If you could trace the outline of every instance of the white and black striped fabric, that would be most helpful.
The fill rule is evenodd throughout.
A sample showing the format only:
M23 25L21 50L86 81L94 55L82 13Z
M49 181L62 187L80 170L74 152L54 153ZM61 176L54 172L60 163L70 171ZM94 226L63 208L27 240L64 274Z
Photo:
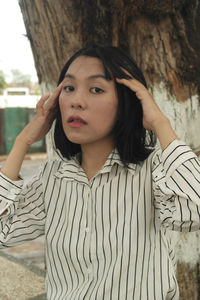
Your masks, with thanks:
M7 208L8 212L0 218L0 247L10 247L45 234L46 240L46 253L47 273L46 278L47 300L92 300L96 299L123 300L154 300L179 299L179 295L175 272L175 259L170 237L171 230L185 231L200 230L200 162L190 148L180 141L174 140L164 151L158 150L153 152L146 161L141 164L129 164L128 168L124 167L116 150L111 153L102 169L89 181L79 164L77 159L48 162L35 179L28 185L22 188L23 180L12 181L0 174L0 214Z

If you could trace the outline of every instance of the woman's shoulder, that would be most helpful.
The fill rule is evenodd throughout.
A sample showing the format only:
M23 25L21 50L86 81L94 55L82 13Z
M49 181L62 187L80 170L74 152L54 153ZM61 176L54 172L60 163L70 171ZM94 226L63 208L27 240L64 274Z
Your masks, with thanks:
M42 169L43 173L46 174L44 173L49 173L53 174L57 172L61 167L62 165L66 163L64 160L58 159L51 159L53 160L49 160L43 164Z

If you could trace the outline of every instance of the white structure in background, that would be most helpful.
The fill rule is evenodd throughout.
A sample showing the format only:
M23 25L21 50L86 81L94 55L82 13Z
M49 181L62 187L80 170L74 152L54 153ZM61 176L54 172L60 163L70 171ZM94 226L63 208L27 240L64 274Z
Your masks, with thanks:
M0 108L13 107L22 107L35 108L37 103L40 98L40 95L30 95L29 90L29 88L21 87L16 87L14 88L8 88L4 90L4 94L2 95L0 95Z

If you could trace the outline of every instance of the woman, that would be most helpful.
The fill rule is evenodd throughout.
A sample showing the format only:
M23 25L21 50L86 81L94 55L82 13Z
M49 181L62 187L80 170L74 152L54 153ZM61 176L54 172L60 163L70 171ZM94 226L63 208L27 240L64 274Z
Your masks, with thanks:
M199 230L200 221L199 209L200 199L200 165L198 159L188 146L179 141L166 116L161 112L146 87L145 79L133 60L117 48L93 46L80 50L71 57L64 67L60 75L59 84L47 103L49 94L41 98L37 106L36 116L19 135L7 160L1 170L0 180L1 210L1 227L0 242L2 247L15 245L45 233L47 273L46 277L47 299L116 299L160 299L179 299L175 270L174 252L170 242L170 230L185 231ZM39 174L26 187L22 188L23 181L19 176L20 167L28 147L33 143L41 139L49 130L55 117L56 119L54 138L56 150L61 159L46 163ZM161 147L154 151L154 133L157 137Z

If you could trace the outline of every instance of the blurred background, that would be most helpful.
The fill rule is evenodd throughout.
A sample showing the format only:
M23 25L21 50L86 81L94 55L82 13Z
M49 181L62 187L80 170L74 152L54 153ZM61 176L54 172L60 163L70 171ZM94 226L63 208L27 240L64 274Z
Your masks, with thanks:
M17 135L31 119L35 112L35 107L41 93L37 75L35 68L33 56L29 41L27 37L25 26L23 20L21 11L17 0L10 0L6 1L0 1L0 37L1 41L0 54L0 155L4 155L9 153ZM31 153L46 152L46 148L45 139L31 146L28 152Z
M0 160L4 159L9 152L17 135L34 114L35 105L42 94L53 90L56 86L60 71L67 59L77 50L86 45L94 43L118 46L132 55L143 72L156 102L169 119L178 136L188 144L199 157L200 153L200 51L200 0L108 0L72 0L0 0L0 128ZM0 299L6 300L45 299L44 290L44 274L37 273L38 268L45 270L44 257L44 241L39 240L18 248L4 252L0 258L6 258L0 261L5 266L0 269ZM181 300L200 300L200 239L199 232L192 233L174 233L171 237L176 249L177 259L177 276L179 283ZM32 145L22 170L27 178L32 175L32 171L37 169L45 158L53 158L55 154L52 148L51 131L46 139ZM13 266L10 261L15 262L15 268L19 271L17 265L27 270L31 265L31 272L36 272L36 277L32 277L24 271L23 278L17 275L14 288L10 283L13 274ZM31 277L30 284L26 282L26 287L22 292L21 281ZM3 282L4 277L9 280ZM10 270L9 274L5 273Z

